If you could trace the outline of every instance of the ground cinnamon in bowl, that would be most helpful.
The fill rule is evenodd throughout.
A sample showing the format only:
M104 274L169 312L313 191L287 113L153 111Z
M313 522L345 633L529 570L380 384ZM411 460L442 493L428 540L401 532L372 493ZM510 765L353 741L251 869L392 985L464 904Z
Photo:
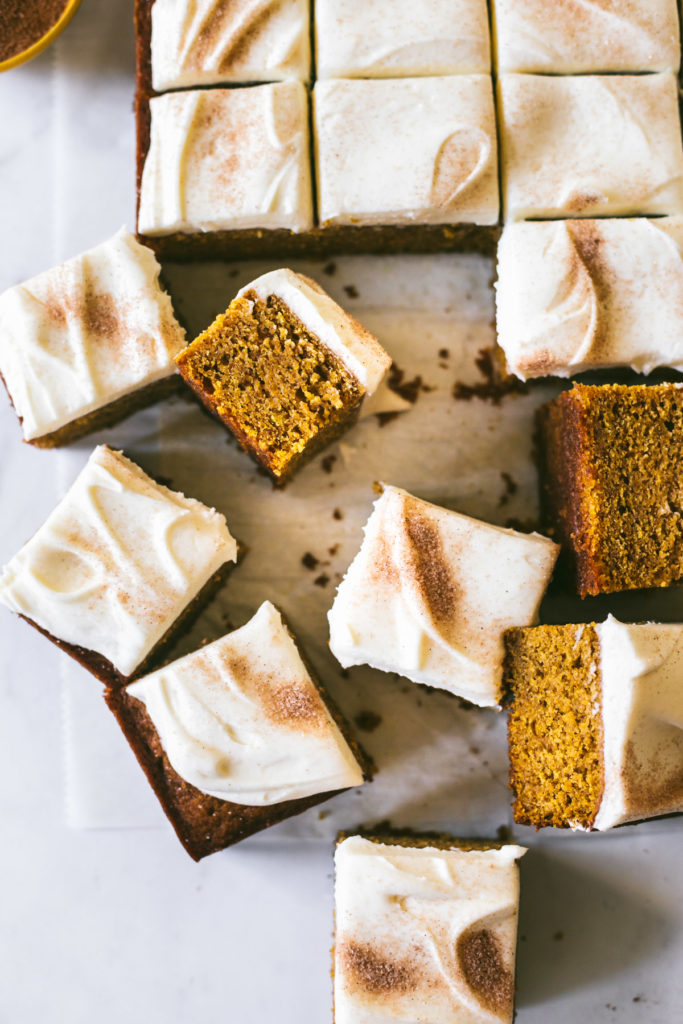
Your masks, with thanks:
M68 0L0 0L0 63L22 53L38 41L57 23L67 6Z

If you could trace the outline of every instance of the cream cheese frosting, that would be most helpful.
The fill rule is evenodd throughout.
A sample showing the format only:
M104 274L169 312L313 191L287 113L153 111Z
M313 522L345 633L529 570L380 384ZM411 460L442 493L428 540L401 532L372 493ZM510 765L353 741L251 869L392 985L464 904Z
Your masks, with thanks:
M518 860L527 851L511 844L487 851L404 846L351 836L338 844L335 855L335 944L334 999L336 1024L380 1024L398 1021L425 1024L505 1024L512 1021L519 890Z
M496 224L499 212L496 129L491 78L486 75L459 75L447 77L388 80L319 80L313 92L319 215L322 224L361 225L473 223L483 225Z
M59 640L102 654L124 677L133 673L196 595L223 564L236 559L236 545L222 515L195 500L157 484L122 454L102 445L96 448L68 492L36 533L3 570L0 580L0 602L22 615Z
M265 806L363 784L363 773L307 671L277 608L266 601L245 626L129 685L126 692L144 703L172 767L183 779L210 796L244 805Z
M628 822L654 816L683 811L683 624L625 624L611 616L596 627L600 644L600 673L602 697L604 788L594 827L603 830Z
M151 250L137 242L124 228L105 243L0 294L0 370L21 423L25 440L34 440L143 387L154 383L175 373L174 358L185 344L185 333L175 319L171 301L159 283L160 266Z
M312 279L284 268L264 274L241 289L239 295L265 303L271 295L281 300L311 333L338 358L361 384L367 395L371 395L375 392L391 365L391 358L376 339L353 317L345 311Z
M486 0L401 0L392 0L390 9L383 5L362 0L315 0L316 70L318 78L360 78L379 77L396 78L410 76L490 73L491 66L488 13Z
M150 144L142 174L138 228L142 234L154 235L256 228L286 228L299 233L313 226L312 188L309 161L308 102L303 84L291 81L245 88L225 89L197 89L155 97L150 100L151 126Z
M499 80L499 112L501 116L502 186L505 220L547 218L683 214L683 155L676 75L669 73L645 75L593 75L560 77L504 73Z
M344 668L363 663L384 671L398 673L413 681L444 689L480 706L498 707L502 694L503 634L508 627L533 625L560 548L540 534L527 535L493 526L415 498L399 488L386 486L367 523L361 548L341 583L329 614L331 651Z
M151 13L151 56L153 88L160 92L171 89L226 83L270 82L291 79L305 80L310 70L310 32L308 0L209 0L155 0Z
M615 3L602 0L544 0L493 0L493 13L497 43L498 71L573 74L603 72L678 71L680 63L679 21L676 0L619 0Z
M597 368L627 366L645 374L662 365L683 371L683 334L679 317L683 303L683 216L658 218L575 220L507 224L498 245L498 274L496 296L498 343L505 353L508 371L524 379L553 375L566 377Z

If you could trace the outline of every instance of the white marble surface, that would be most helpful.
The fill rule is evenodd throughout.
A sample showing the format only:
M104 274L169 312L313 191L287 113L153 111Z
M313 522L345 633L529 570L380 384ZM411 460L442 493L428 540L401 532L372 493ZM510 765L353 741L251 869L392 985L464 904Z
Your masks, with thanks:
M270 842L249 842L194 865L166 828L75 829L65 825L63 749L58 652L6 612L0 616L0 811L5 839L0 849L0 876L2 880L0 1021L114 1024L122 1019L149 1024L180 1024L227 1019L232 1024L317 1024L331 1020L329 962L332 905L331 858L328 841L272 837ZM605 836L523 836L534 848L523 861L517 1017L519 1024L619 1021L676 1024L683 999L683 880L680 870L681 824L674 821L628 828ZM28 67L0 76L0 289L28 277L59 259L104 238L131 217L133 192L132 49L131 0L87 0L62 41ZM53 505L72 460L84 457L87 445L65 459L21 445L11 409L0 400L0 563L13 554ZM156 418L139 419L139 450L154 450ZM81 118L65 127L76 96L81 97Z

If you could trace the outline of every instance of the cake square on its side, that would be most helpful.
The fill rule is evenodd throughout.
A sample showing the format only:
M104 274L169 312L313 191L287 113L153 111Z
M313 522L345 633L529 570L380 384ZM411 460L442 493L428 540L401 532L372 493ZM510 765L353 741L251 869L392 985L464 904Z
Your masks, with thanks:
M680 524L683 505L683 384L590 386L577 384L538 411L542 498L546 525L564 548L580 597L633 589L668 586L683 581L683 531Z
M677 0L621 0L617 3L576 4L575 0L554 0L551 8L546 0L492 0L492 14L496 31L498 72L525 72L569 75L612 72L678 71L680 64L679 18Z
M615 218L520 222L505 225L497 253L496 310L497 341L505 356L508 371L523 380L546 376L570 377L589 370L624 366L645 374L660 366L683 371L683 334L680 323L683 306L683 216L651 218Z
M141 0L151 13L150 39L152 84L155 91L221 84L270 82L293 79L306 81L310 72L310 20L308 0L289 0L285 3L264 4L258 1L219 3L214 0Z
M309 153L308 102L305 88L300 82L287 82L232 89L196 89L153 97L149 102L151 120L150 139L141 176L137 230L143 236L208 233L231 229L286 229L298 233L313 227L313 203Z
M487 75L460 75L447 77L382 80L319 79L313 93L315 149L319 214L321 225L496 224L499 212L496 127L491 78Z
M276 608L266 601L246 625L122 689L108 691L106 698L175 831L190 856L197 860L319 803L344 789L362 784L369 770L364 758L346 734L345 722L329 707L325 695L312 678Z
M96 448L70 489L37 532L5 566L0 577L0 601L28 621L110 686L120 686L155 659L221 583L229 565L236 560L237 548L223 516L195 500L161 486L120 453L103 446Z
M482 73L491 73L491 62L487 0L421 0L420 5L411 0L392 0L391 9L362 0L315 0L316 73L318 78L392 78Z
M170 299L159 283L160 267L153 253L123 229L108 241L0 294L0 373L22 426L24 440L39 447L56 447L116 421L174 391L179 384L173 360L185 343L185 333L175 317Z
M506 634L505 684L510 694L509 737L510 779L514 797L514 818L519 824L605 830L620 824L683 811L683 624L626 624L611 617L598 625L553 625L509 630Z
M374 393L392 362L377 340L325 293L315 281L284 268L270 272L245 286L227 310L176 358L180 373L206 407L233 432L244 449L271 474L276 483L283 484L293 472L356 421L363 398Z
M425 843L415 836L384 840L356 835L340 839L335 855L334 1024L356 1024L359 1020L388 1021L420 1020L423 1024L458 1024L463 1020L512 1022L514 1010L514 985L520 874L516 862L526 853L522 847L451 840Z
M498 707L501 699L505 630L514 625L531 625L535 620L559 550L548 538L535 534L528 535L497 527L423 501L400 489L386 486L366 525L362 546L340 585L329 615L331 651L344 668L365 663L382 671L398 673L413 681L448 691L472 703L486 707Z
M498 81L501 130L501 171L504 220L582 217L683 214L683 151L676 76L672 73L655 74L562 76L503 74Z

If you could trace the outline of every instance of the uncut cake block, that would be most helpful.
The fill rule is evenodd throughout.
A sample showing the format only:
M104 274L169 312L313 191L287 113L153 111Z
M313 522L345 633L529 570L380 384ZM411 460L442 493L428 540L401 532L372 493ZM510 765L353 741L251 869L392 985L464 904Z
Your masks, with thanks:
M421 500L400 489L386 485L365 527L362 546L340 585L329 615L331 651L344 668L365 664L384 671L398 673L413 681L448 691L478 706L498 707L502 696L503 634L509 626L533 624L559 552L556 544L539 534L528 535L494 526Z
M288 0L284 3L265 4L251 0L237 3L214 0L138 0L138 21L151 62L152 86L158 92L173 89L220 84L271 82L290 79L307 80L310 70L310 21L308 0Z
M499 213L496 127L491 78L487 75L458 75L447 77L408 78L388 80L318 80L313 91L315 149L319 218L322 225L496 225Z
M487 0L422 0L418 5L412 0L392 0L390 11L383 5L369 3L365 0L315 0L316 73L318 78L391 78L481 73L491 73L491 63Z
M233 432L244 449L271 474L276 483L283 483L303 463L355 422L364 398L374 394L392 362L377 340L326 294L314 280L284 268L267 273L244 287L223 315L176 357L180 373L206 407Z
M186 851L197 860L364 781L364 769L345 736L346 726L327 705L325 695L312 678L276 607L266 601L245 626L121 689L107 692L107 700Z
M160 485L119 452L102 445L95 449L71 488L33 537L4 568L0 577L0 602L21 616L107 684L118 687L151 662L203 606L236 560L237 548L222 515L195 500Z
M676 76L672 73L637 75L604 75L564 76L502 74L498 82L501 126L501 171L504 220L676 214L683 213L683 156Z
M303 84L291 81L242 88L220 89L195 89L153 97L149 102L151 122L149 144L143 159L139 196L138 231L142 236L199 235L237 229L286 229L297 233L313 227L313 202L309 159L308 100Z
M683 624L625 624L610 616L604 623L584 625L555 625L511 630L506 633L506 684L512 696L509 723L510 776L516 822L537 827L549 826L604 830L623 823L683 811Z
M493 0L492 7L497 43L498 72L525 72L567 75L606 72L678 71L680 63L679 19L677 0L621 0L617 3L577 3L573 0L553 0L552 6L545 0Z
M683 580L683 533L680 522L683 505L683 385L626 386L622 385L587 386L577 384L538 411L539 454L541 466L542 500L547 528L563 546L580 596L651 587L665 587Z
M514 985L519 895L518 861L526 851L522 847L444 838L436 841L416 836L383 840L354 835L341 839L335 848L334 1024L372 1024L418 1021L422 1024L511 1024L514 1011Z
M655 218L581 219L507 224L503 231L497 252L496 313L497 341L504 353L508 371L523 379L548 376L569 377L588 370L626 366L646 374L658 367L671 367L683 372L683 337L680 314L683 305L683 216Z
M0 294L0 372L22 427L24 440L39 447L56 447L112 423L174 391L178 383L173 359L185 344L185 334L175 317L170 299L159 283L160 266L152 252L123 229L106 242Z

